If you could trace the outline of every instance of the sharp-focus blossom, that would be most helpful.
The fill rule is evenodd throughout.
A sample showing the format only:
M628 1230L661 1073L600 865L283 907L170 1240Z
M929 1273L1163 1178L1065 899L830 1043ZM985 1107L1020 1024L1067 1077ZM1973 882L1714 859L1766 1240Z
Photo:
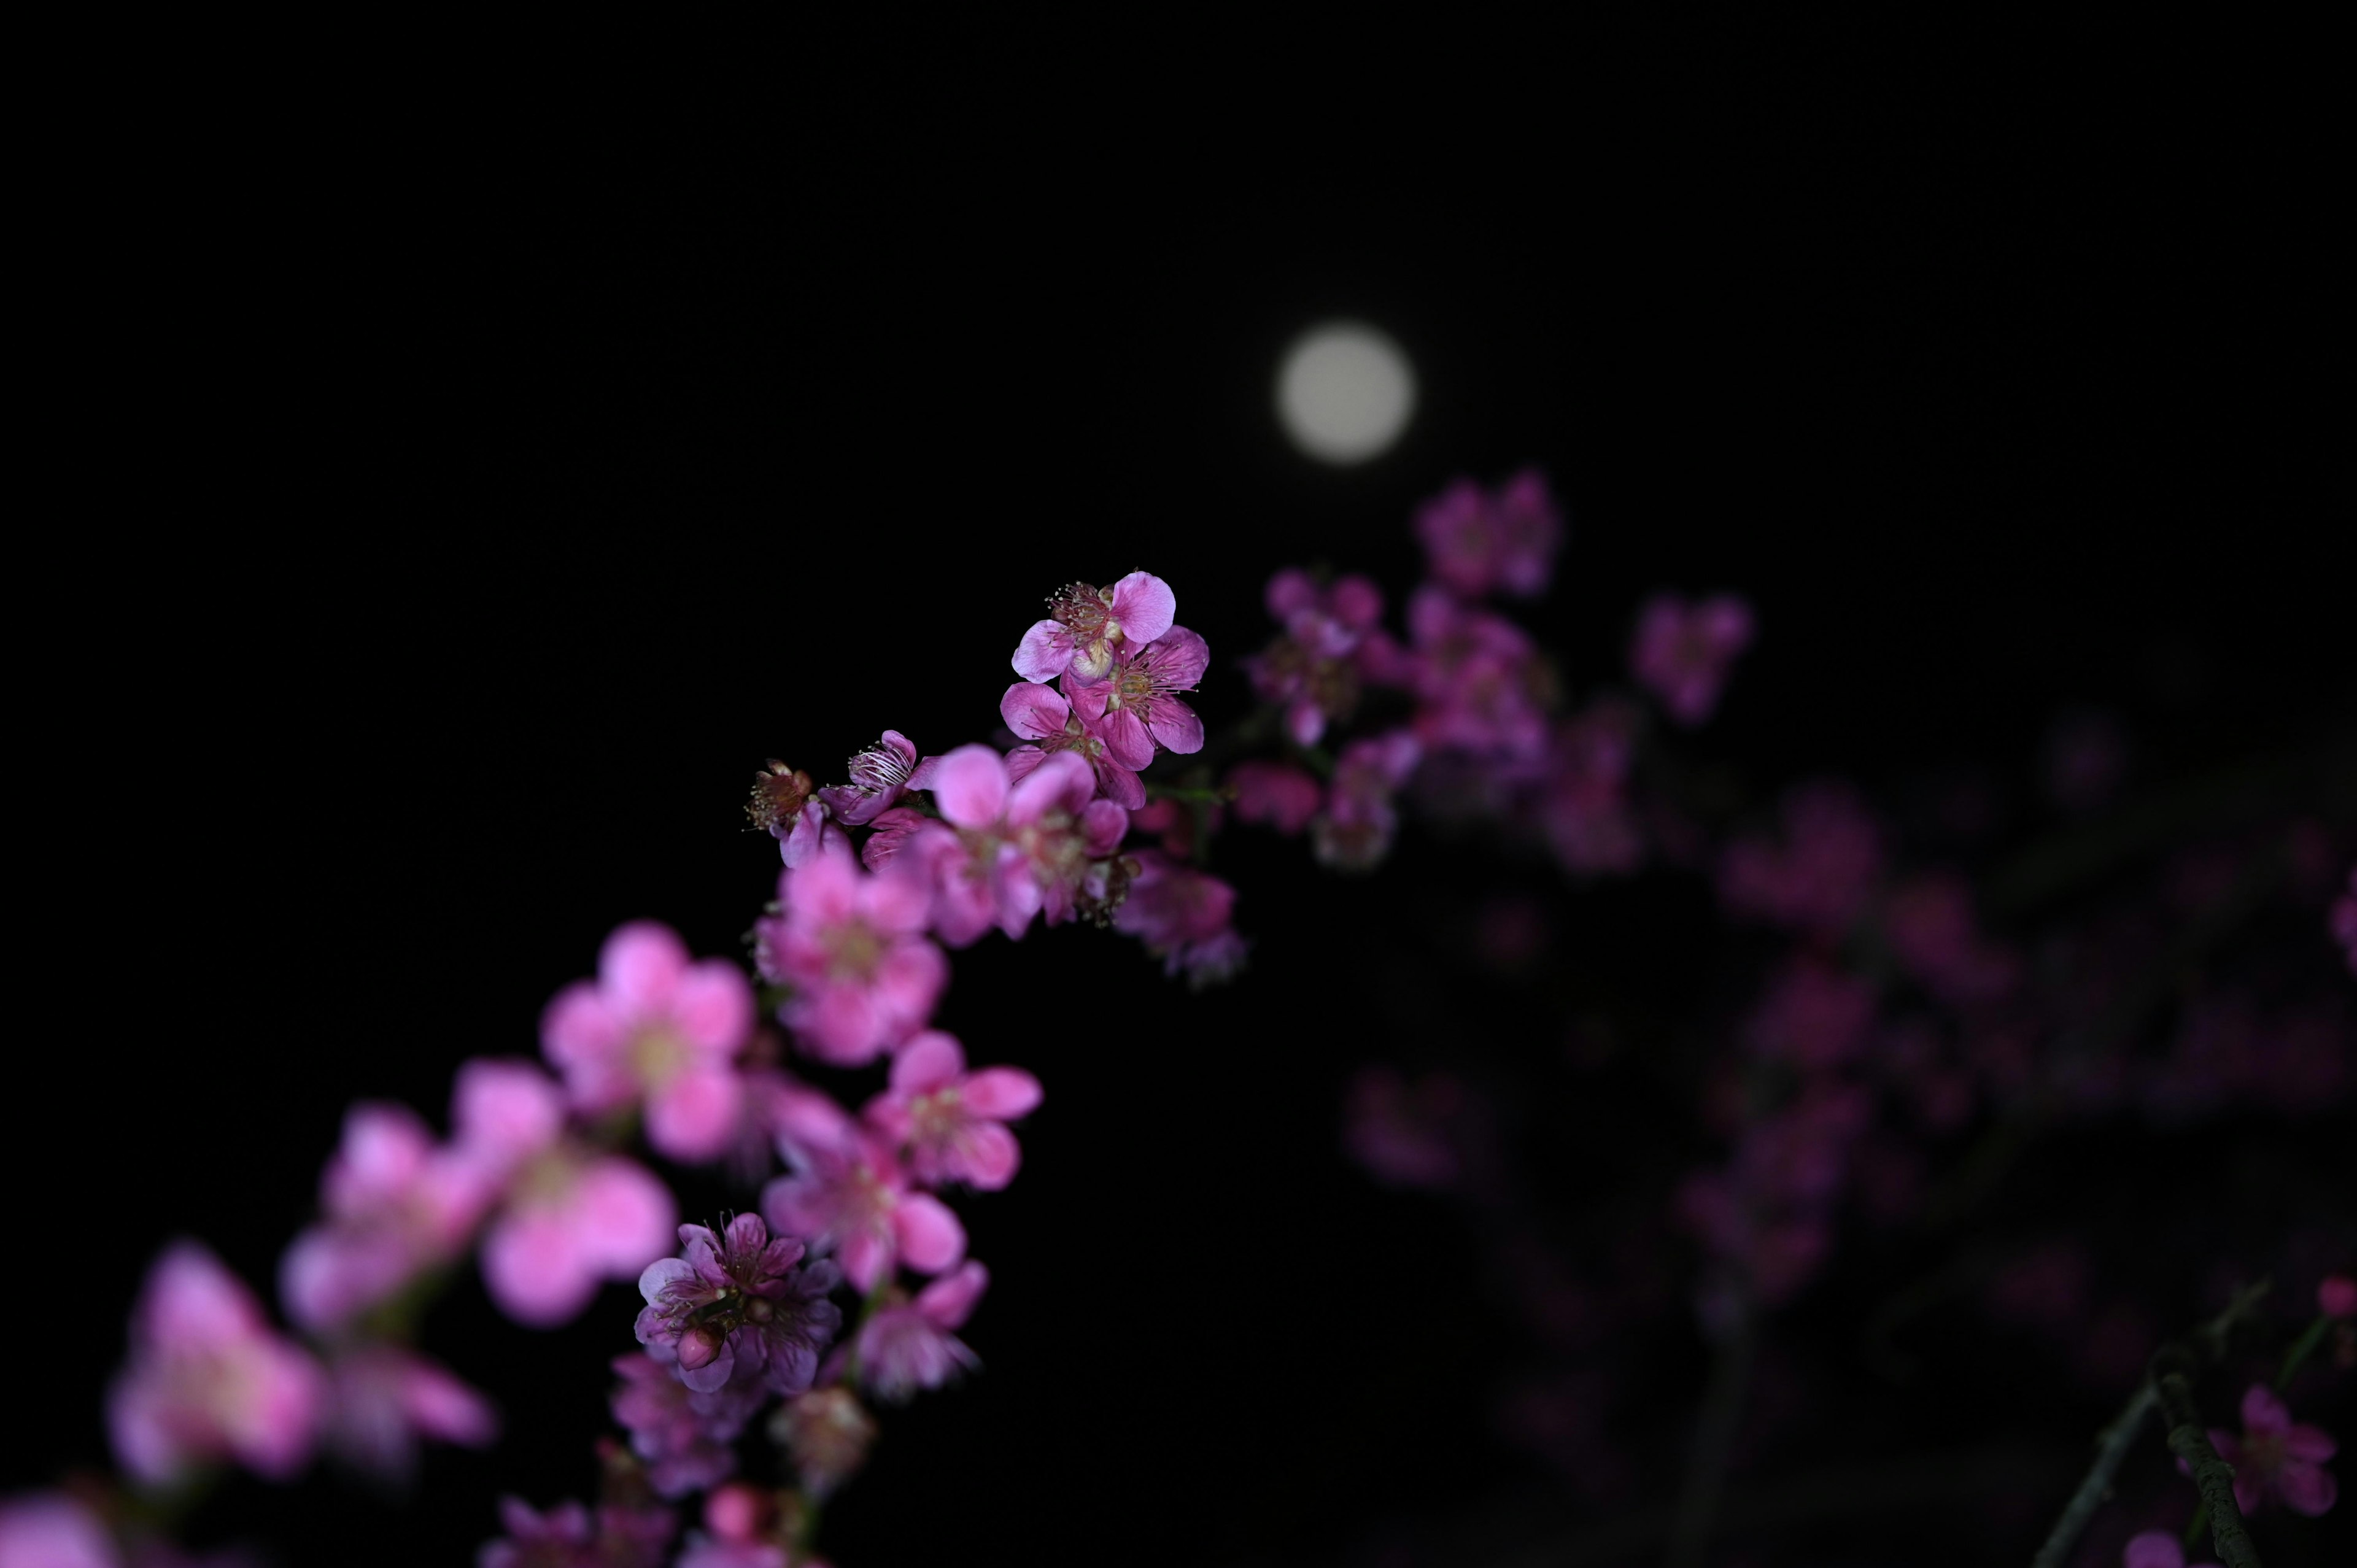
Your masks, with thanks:
M946 941L962 947L995 924L1011 938L1019 938L1037 915L1057 924L1096 904L1104 897L1091 876L1114 853L1130 822L1127 811L1112 800L1096 799L1094 778L1082 758L1070 751L1050 755L1017 780L1008 762L986 746L968 745L943 756L932 791L945 824L926 834L909 858L922 865L933 881L933 925Z
M1380 591L1364 576L1348 576L1323 590L1303 571L1289 568L1273 575L1266 591L1267 608L1285 634L1245 664L1259 696L1282 710L1286 731L1298 746L1313 746L1323 736L1328 722L1346 719L1357 706L1366 659L1361 644L1383 636L1377 624L1383 608ZM1397 651L1386 648L1375 662L1388 663Z
M769 1423L771 1434L788 1451L804 1491L813 1498L823 1500L861 1467L877 1430L876 1423L848 1389L837 1385L813 1390L784 1405Z
M1424 750L1415 736L1402 729L1354 741L1340 754L1323 810L1309 822L1314 855L1323 865L1343 870L1367 870L1379 864L1388 853L1398 823L1394 797L1420 760Z
M1727 846L1719 867L1721 899L1730 913L1835 938L1844 932L1865 906L1879 876L1883 862L1880 830L1850 787L1832 780L1800 787L1783 802L1781 842L1758 837L1738 839Z
M340 1144L323 1173L320 1196L325 1220L300 1232L281 1260L279 1283L281 1301L293 1321L314 1333L332 1332L398 1294L416 1278L461 1256L499 1187L478 1163L436 1144L423 1121L404 1106L363 1101L348 1111Z
M1543 475L1532 468L1515 475L1494 492L1486 493L1471 479L1460 479L1419 510L1415 522L1433 575L1457 593L1471 597L1495 592L1529 598L1544 592L1550 579L1554 557L1562 539L1563 526Z
M2162 1529L2139 1532L2126 1543L2122 1558L2123 1568L2221 1568L2211 1561L2188 1565L2180 1540L2175 1532Z
M1064 696L1047 686L1018 682L1009 685L1000 703L1001 716L1017 736L1033 744L1014 748L1004 760L1010 779L1020 783L1049 755L1069 750L1087 761L1103 797L1133 811L1146 804L1146 790L1135 770L1115 759L1104 737L1087 727Z
M1200 636L1183 627L1171 627L1165 635L1114 663L1103 677L1082 682L1076 674L1065 676L1061 688L1083 726L1101 737L1114 760L1133 770L1143 769L1153 758L1157 748L1188 755L1200 750L1205 738L1201 720L1178 694L1193 691L1210 664L1208 646Z
M114 1453L124 1468L142 1481L163 1486L216 1460L231 1459L275 1480L290 1477L308 1461L317 1436L323 1395L321 1370L307 1355L273 1332L253 1294L201 1245L183 1240L167 1249L150 1271L133 1315L129 1361L110 1390L107 1414Z
M928 1284L910 1301L894 1287L862 1329L856 1345L861 1381L878 1397L893 1403L905 1401L920 1389L939 1389L960 1373L978 1367L978 1359L952 1332L963 1325L988 1285L988 1272L979 1262L970 1260Z
M529 1063L479 1058L461 1066L456 1095L455 1120L460 1150L502 1181L505 1204L485 1232L479 1257L485 1283L494 1302L514 1320L533 1326L553 1326L577 1316L605 1280L633 1279L670 1245L677 1214L668 1187L635 1162L580 1147L564 1135L565 1103L556 1086Z
M770 1395L760 1381L737 1381L707 1392L693 1391L681 1380L673 1367L641 1351L615 1358L611 1367L622 1380L608 1396L614 1418L630 1433L630 1450L645 1464L649 1482L662 1497L677 1498L712 1487L737 1471L735 1441Z
M777 1232L835 1249L845 1273L862 1293L872 1289L899 1262L919 1273L936 1273L956 1263L963 1256L966 1236L955 1214L934 1196L912 1189L891 1149L878 1137L860 1133L841 1148L807 1150L802 1170L770 1182L761 1195L761 1211Z
M421 1438L480 1448L497 1436L499 1423L486 1397L438 1364L393 1344L373 1344L338 1354L328 1366L329 1391L323 1435L328 1447L353 1466L396 1484L405 1484L414 1473Z
M1129 896L1115 915L1114 927L1143 940L1150 952L1165 960L1166 974L1186 973L1198 984L1225 978L1242 964L1243 946L1231 923L1236 890L1225 882L1150 850L1135 855L1139 869L1131 883Z
M924 938L932 897L922 875L906 874L897 863L880 873L865 873L847 853L829 852L780 875L780 911L756 923L758 965L764 976L793 989L780 1014L813 1057L840 1066L860 1066L898 1044L928 1018L948 975L942 951Z
M1299 833L1316 814L1324 796L1317 779L1297 768L1272 762L1250 760L1237 764L1228 774L1227 784L1232 797L1234 813L1240 822L1267 823L1286 835Z
M917 746L899 732L886 729L879 742L855 754L846 764L851 781L848 785L825 787L817 792L839 821L849 826L867 825L884 811L895 806L907 790L926 789L930 769L920 761Z
M810 1387L819 1354L841 1327L841 1310L824 1297L840 1279L834 1264L824 1260L804 1262L804 1243L783 1234L773 1239L759 1215L737 1215L722 1236L700 1225L681 1225L682 1256L658 1260L644 1270L638 1285L647 1304L637 1317L636 1335L655 1359L675 1359L682 1382L696 1392L710 1393L734 1381L757 1381L775 1393L791 1395Z
M63 1494L51 1492L16 1497L0 1503L0 1568L122 1568L122 1559L102 1522L79 1501Z
M1004 1123L1035 1110L1042 1097L1038 1079L1019 1069L1001 1067L967 1071L959 1041L943 1032L927 1031L914 1037L894 1059L888 1089L866 1109L868 1120L903 1149L909 1171L920 1181L935 1186L960 1180L984 1191L1003 1188L1011 1181L1020 1162L1019 1144Z
M1635 681L1656 697L1675 722L1689 727L1705 723L1715 708L1730 667L1752 639L1755 625L1750 608L1741 598L1727 594L1694 602L1663 594L1648 601L1641 612L1630 650L1630 666Z
M741 971L723 960L693 961L675 933L660 924L640 921L617 928L601 948L597 980L575 983L552 1000L542 1019L542 1048L565 1079L572 1108L589 1116L643 1103L648 1143L668 1156L691 1162L713 1159L726 1150L740 1119L742 1088L733 1062L751 1029L753 996Z
M1408 624L1413 644L1411 683L1419 703L1414 722L1415 734L1429 747L1457 750L1472 757L1522 762L1535 760L1545 751L1548 736L1546 713L1554 681L1526 633L1498 615L1461 603L1436 587L1419 588L1408 603Z
M756 826L769 832L779 843L782 861L789 866L800 865L830 841L841 842L844 834L830 822L825 805L815 798L815 783L808 773L773 758L756 775L747 812Z
M2330 1509L2338 1497L2336 1478L2322 1466L2338 1451L2334 1439L2319 1426L2293 1423L2287 1406L2262 1383L2249 1386L2240 1405L2244 1429L2240 1435L2213 1427L2208 1434L2221 1456L2233 1467L2236 1504L2247 1514L2269 1499L2279 1500L2293 1512L2315 1518Z
M1049 598L1049 618L1035 623L1024 636L1013 658L1013 668L1028 681L1044 683L1071 673L1084 682L1103 681L1121 655L1154 642L1171 628L1175 617L1176 596L1163 580L1139 570L1103 589L1075 581Z

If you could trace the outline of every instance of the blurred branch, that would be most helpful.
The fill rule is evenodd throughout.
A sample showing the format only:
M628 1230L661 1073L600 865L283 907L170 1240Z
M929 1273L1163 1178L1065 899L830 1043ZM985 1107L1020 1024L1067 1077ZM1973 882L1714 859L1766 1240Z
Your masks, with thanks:
M1665 1557L1669 1568L1695 1568L1703 1560L1718 1509L1729 1457L1741 1417L1756 1342L1755 1320L1748 1301L1738 1308L1736 1320L1719 1344L1697 1423Z
M2117 1473L2144 1423L2164 1402L2163 1380L2148 1375L2112 1425L2100 1435L2098 1455L2033 1561L2031 1568L2061 1568L2098 1507L2110 1493ZM2197 1368L2222 1359L2233 1327L2272 1288L2272 1281L2264 1279L2237 1292L2224 1310L2193 1333L2193 1346L2179 1343L2165 1347L2153 1358L2156 1368L2164 1364L2164 1358ZM2208 1439L2196 1423L2194 1435L2208 1452ZM2178 1434L2173 1424L2169 1439L2174 1450ZM2229 1558L2228 1568L2244 1568L2244 1563ZM2227 1486L2227 1506L2233 1508L2230 1474ZM2244 1560L2255 1568L2256 1556ZM2183 1377L2169 1373L2180 1383Z

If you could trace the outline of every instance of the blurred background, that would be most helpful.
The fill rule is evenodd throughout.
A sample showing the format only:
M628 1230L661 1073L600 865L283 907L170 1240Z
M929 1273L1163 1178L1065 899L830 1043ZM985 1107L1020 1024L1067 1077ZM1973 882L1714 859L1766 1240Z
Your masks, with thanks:
M2143 77L2072 59L1930 81L1921 45L1810 29L1545 47L1505 37L1358 53L1272 42L1246 74L1202 38L1061 65L1049 42L918 30L781 50L770 70L430 72L386 84L154 96L99 81L38 185L40 390L19 636L34 1001L5 1143L14 1375L0 1487L105 1463L100 1402L142 1272L167 1239L196 1233L265 1288L354 1098L397 1099L440 1121L461 1058L534 1051L539 1010L626 918L666 919L701 952L733 954L776 877L776 847L740 814L749 771L774 756L826 778L887 725L931 752L991 736L1014 642L1057 585L1151 569L1214 652L1200 706L1213 725L1245 714L1269 572L1312 562L1374 575L1396 607L1421 570L1408 520L1451 478L1543 467L1569 519L1555 590L1523 618L1581 692L1618 681L1635 606L1657 587L1745 593L1762 630L1695 753L1753 802L1828 773L2008 843L2035 834L2040 749L2072 713L2117 725L2134 784L2315 749L2351 723L2346 465L2330 401L2349 349L2332 279L2347 266L2295 106L2251 120L2186 63ZM963 1208L996 1284L969 1330L986 1373L899 1415L827 1525L834 1560L1405 1564L1652 1559L1705 1374L1685 1254L1620 1261L1663 1275L1645 1365L1572 1474L1510 1415L1532 1374L1517 1298L1465 1204L1374 1184L1342 1149L1345 1085L1371 1060L1493 1075L1513 1060L1572 1062L1494 1145L1536 1181L1659 1208L1644 1151L1695 1137L1690 1101L1627 1101L1569 1039L1557 990L1505 977L1465 935L1501 887L1535 901L1550 969L1715 1016L1699 965L1727 957L1706 879L1575 888L1413 831L1383 873L1343 883L1272 839L1222 846L1254 963L1228 988L1190 995L1125 939L1079 929L962 956L943 1026L1045 1080L1019 1183ZM1837 1500L1798 1522L1731 1530L1715 1562L1930 1563L2023 1560L2132 1382L1952 1305L1891 1379L1860 1349L1867 1325L1964 1247L1949 1233L1850 1253L1768 1330L1792 1416L1748 1437L1735 1485L1809 1471ZM2215 1310L2220 1272L2346 1268L2352 1248L2345 1101L2169 1132L2119 1118L2013 1165L1968 1241L2077 1240L2100 1288L2170 1333ZM231 1481L199 1516L200 1538L274 1541L288 1562L459 1561L493 1530L495 1497L586 1495L630 1290L554 1335L506 1325L468 1274L427 1322L425 1343L501 1401L510 1435L490 1453L436 1451L408 1503L320 1474L291 1491ZM1333 317L1374 323L1414 367L1416 405L1396 445L1347 467L1305 456L1275 417L1279 357L1303 329ZM2212 1208L2198 1237L2148 1222L2178 1182ZM2331 1562L2345 1506L2278 1552ZM1871 1462L1948 1455L1913 1495ZM2322 823L2345 875L2347 821Z

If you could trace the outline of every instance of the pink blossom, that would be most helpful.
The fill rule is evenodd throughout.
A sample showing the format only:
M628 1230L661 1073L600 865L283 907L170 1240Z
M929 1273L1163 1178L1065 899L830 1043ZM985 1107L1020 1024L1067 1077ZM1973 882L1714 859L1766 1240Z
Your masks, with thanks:
M724 1235L693 1223L678 1228L682 1254L650 1263L638 1283L646 1305L636 1320L636 1336L656 1360L675 1362L682 1381L694 1391L709 1394L734 1381L757 1381L774 1393L791 1395L810 1387L820 1354L841 1327L841 1310L825 1298L841 1276L833 1262L804 1262L804 1243L787 1235L772 1237L760 1215L740 1214L732 1219Z
M380 1343L349 1349L329 1363L330 1390L324 1431L326 1444L354 1466L396 1484L405 1484L414 1474L420 1438L480 1448L497 1437L499 1423L486 1397L438 1364L396 1346Z
M782 862L789 866L800 865L827 843L847 843L840 828L831 822L825 804L813 797L818 791L810 775L772 757L756 776L747 812L753 822L779 841Z
M642 1351L616 1358L610 1365L622 1380L608 1397L613 1417L630 1434L630 1448L647 1466L648 1481L662 1497L675 1498L709 1487L736 1473L735 1442L750 1418L770 1395L759 1381L739 1381L705 1393L689 1389L668 1366Z
M653 1258L667 1251L677 1217L673 1198L663 1184L633 1161L581 1148L564 1135L564 1101L556 1086L528 1063L476 1059L460 1069L456 1121L460 1149L504 1181L505 1205L484 1235L479 1257L484 1281L494 1302L514 1320L534 1327L554 1326L579 1315L604 1279L634 1279Z
M761 1194L761 1211L776 1232L836 1249L845 1275L863 1293L870 1290L899 1263L923 1273L936 1273L956 1263L964 1254L965 1234L954 1213L932 1195L912 1189L890 1147L880 1137L856 1133L844 1147L810 1149L800 1172L770 1182Z
M0 1503L0 1568L121 1568L122 1560L102 1521L79 1501L62 1493L50 1492L18 1496Z
M1287 836L1300 832L1318 809L1323 794L1318 780L1299 768L1273 762L1247 761L1237 764L1230 772L1227 779L1238 821L1270 824Z
M1139 938L1155 955L1165 960L1166 974L1186 972L1197 985L1226 977L1242 962L1243 944L1230 924L1236 892L1229 884L1149 850L1134 856L1139 868L1113 921L1117 929Z
M1367 870L1387 855L1398 822L1393 797L1421 760L1422 747L1414 734L1400 729L1352 742L1339 756L1324 811L1310 822L1314 856L1322 864L1343 870Z
M1019 938L1034 917L1044 913L1050 925L1068 918L1091 901L1089 868L1112 855L1128 827L1128 811L1112 800L1095 799L1095 780L1082 758L1069 751L1049 756L1018 781L1005 759L983 745L960 747L942 757L933 793L947 826L924 835L923 847L910 855L930 872L934 886L933 922L944 940L957 946L974 940L994 922L1011 938Z
M1140 771L1152 761L1157 746L1181 755L1201 750L1205 736L1200 717L1178 695L1194 690L1209 665L1209 650L1203 639L1188 628L1173 626L1166 634L1113 664L1102 678L1083 683L1075 676L1066 676L1061 688L1083 726L1101 738L1110 756L1123 767Z
M1175 595L1161 579L1138 570L1103 589L1075 581L1049 598L1049 618L1032 625L1014 654L1013 666L1027 681L1044 684L1070 672L1084 682L1101 681L1110 674L1118 656L1157 640L1170 629L1175 617Z
M935 820L923 811L908 807L895 807L879 814L871 826L871 830L860 851L859 860L870 872L881 872L909 841Z
M2187 1564L2180 1541L2175 1532L2164 1530L2142 1531L2126 1541L2123 1552L2123 1568L2220 1568L2215 1563Z
M1730 843L1720 863L1720 897L1730 913L1830 936L1841 936L1863 908L1882 869L1881 831L1847 785L1824 780L1795 789L1783 802L1781 842L1753 836Z
M2018 980L2018 964L2013 955L1986 940L1974 917L1970 891L1960 878L1945 874L1930 874L1914 878L1894 889L1884 907L1885 935L1895 959L1933 995L1955 1006L2002 999Z
M288 1479L308 1461L317 1434L324 1395L321 1371L308 1356L274 1333L253 1296L204 1246L184 1240L170 1246L152 1267L133 1314L130 1360L109 1391L108 1417L114 1453L124 1468L144 1482L173 1484L197 1466L229 1457L273 1479Z
M1245 663L1259 696L1282 709L1286 731L1298 746L1315 746L1330 722L1346 718L1358 703L1361 672L1361 644L1376 630L1382 607L1381 592L1365 577L1349 576L1321 590L1305 572L1287 568L1272 577L1265 595L1269 612L1286 628L1283 636Z
M1070 750L1089 763L1102 795L1133 811L1146 804L1146 789L1135 771L1115 759L1103 736L1086 727L1065 697L1047 686L1019 682L1010 685L999 704L1002 716L1015 735L1035 744L1017 747L1005 758L1009 779L1019 783L1050 754Z
M704 1514L705 1531L691 1531L674 1568L790 1568L786 1549L775 1540L776 1509L767 1495L742 1482L717 1487L705 1498ZM795 1562L806 1564L812 1560L802 1558Z
M1675 722L1690 727L1705 722L1713 711L1732 662L1752 639L1754 625L1750 607L1739 597L1725 595L1690 602L1664 593L1648 600L1641 613L1629 654L1631 671L1638 683L1654 694Z
M436 1145L424 1122L404 1106L363 1101L348 1111L341 1143L323 1174L321 1200L327 1221L301 1231L282 1258L279 1275L280 1298L292 1320L313 1332L333 1331L405 1288L414 1279L462 1255L498 1188L475 1162Z
M2357 1282L2347 1275L2329 1275L2319 1283L2317 1293L2318 1310L2324 1316L2335 1318L2357 1317Z
M733 1064L750 1030L754 1013L751 990L736 965L716 959L693 962L678 937L663 925L640 920L617 928L601 949L597 981L574 983L552 1000L542 1019L543 1051L564 1076L573 1109L591 1116L644 1103L648 1142L657 1150L680 1161L707 1161L726 1152L740 1119L742 1089Z
M823 1499L861 1467L877 1432L876 1423L848 1389L836 1385L813 1390L790 1402L770 1422L769 1431L787 1450L803 1490L814 1499Z
M979 1366L977 1357L951 1332L963 1326L988 1284L988 1272L979 1262L969 1260L925 1286L911 1302L894 1287L861 1331L856 1346L861 1380L882 1400L903 1402L919 1389L939 1389L961 1372Z
M1540 822L1560 863L1574 875L1621 874L1635 870L1643 855L1644 843L1627 799L1627 780L1633 759L1636 714L1623 703L1605 699L1557 726L1551 747L1545 789L1538 806Z
M1460 479L1419 510L1415 524L1433 575L1456 593L1472 597L1496 591L1526 598L1544 592L1551 577L1554 556L1561 542L1563 526L1541 472L1526 468L1487 495L1470 479Z
M1004 1123L1035 1110L1042 1097L1037 1078L1018 1069L1001 1067L967 1072L959 1041L941 1031L926 1031L913 1037L894 1060L888 1090L866 1108L868 1120L904 1149L909 1169L917 1180L934 1186L962 1180L981 1190L997 1190L1008 1185L1019 1166L1020 1146Z
M1413 688L1420 703L1413 728L1426 746L1459 750L1477 757L1530 760L1544 753L1548 737L1544 701L1551 682L1528 637L1512 623L1492 613L1461 604L1438 588L1426 586L1410 597L1407 618L1414 647Z
M1805 1071L1821 1071L1855 1057L1874 1017L1874 993L1868 985L1805 953L1792 960L1776 977L1748 1022L1748 1042L1758 1054L1784 1061Z
M2254 1383L2246 1390L2240 1409L2245 1430L2239 1435L2213 1428L2208 1433L2213 1446L2234 1471L2233 1483L2237 1505L2247 1514L2270 1498L2278 1499L2293 1512L2314 1518L2330 1510L2337 1498L2337 1482L2323 1466L2338 1449L2333 1438L2319 1427L2292 1422L2287 1406L2263 1384Z
M535 1511L517 1498L502 1498L499 1508L507 1536L483 1545L478 1556L479 1568L593 1568L599 1561L596 1551L597 1533L587 1508L569 1498L543 1512Z
M897 861L881 873L865 873L847 853L827 853L780 875L780 912L757 921L757 964L765 977L793 988L780 1015L813 1057L840 1066L860 1066L897 1044L928 1017L948 976L942 951L923 937L932 901L922 874L907 872Z
M926 789L930 769L920 762L916 746L898 731L886 730L879 742L851 756L846 766L852 781L847 785L824 787L817 792L839 821L850 826L865 826L897 803L907 790Z

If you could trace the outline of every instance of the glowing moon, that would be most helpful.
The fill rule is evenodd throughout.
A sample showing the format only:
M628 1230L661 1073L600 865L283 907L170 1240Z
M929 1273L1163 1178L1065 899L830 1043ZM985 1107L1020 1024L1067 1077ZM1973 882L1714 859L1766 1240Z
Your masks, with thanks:
M1288 435L1307 455L1330 464L1350 465L1371 459L1394 444L1413 414L1415 399L1415 377L1405 355L1389 337L1370 325L1353 322L1329 322L1311 328L1293 343L1282 360L1276 388L1276 412Z

